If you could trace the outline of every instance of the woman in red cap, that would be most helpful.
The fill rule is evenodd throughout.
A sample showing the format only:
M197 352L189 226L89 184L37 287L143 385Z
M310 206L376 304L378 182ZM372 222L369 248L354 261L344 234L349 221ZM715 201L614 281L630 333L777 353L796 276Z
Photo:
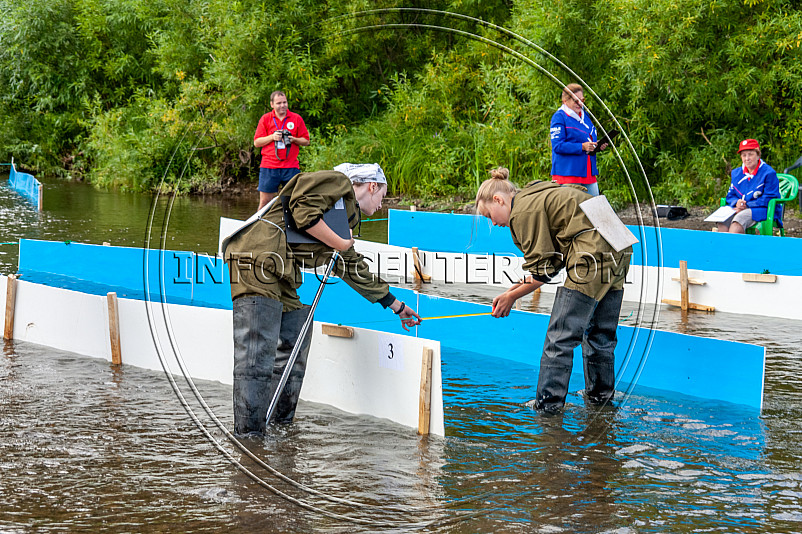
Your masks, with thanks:
M717 223L719 232L740 233L745 233L745 229L766 219L769 200L773 198L780 198L779 183L775 170L761 159L761 153L758 141L754 139L745 139L739 145L738 151L744 164L732 170L731 177L731 184L726 197L726 204L736 209L733 217L727 221ZM777 210L774 216L781 217L783 211Z

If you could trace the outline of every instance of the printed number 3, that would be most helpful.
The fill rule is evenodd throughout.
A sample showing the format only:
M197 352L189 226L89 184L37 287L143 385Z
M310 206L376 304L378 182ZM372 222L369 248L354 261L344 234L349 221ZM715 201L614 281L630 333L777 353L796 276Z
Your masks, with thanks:
M392 359L394 357L393 350L393 346L390 342L389 347L390 352L388 358L388 359Z

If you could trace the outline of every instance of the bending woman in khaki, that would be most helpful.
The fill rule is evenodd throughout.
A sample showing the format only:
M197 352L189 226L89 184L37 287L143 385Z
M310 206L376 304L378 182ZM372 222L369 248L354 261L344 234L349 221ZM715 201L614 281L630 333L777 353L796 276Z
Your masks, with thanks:
M300 302L297 292L302 280L301 266L317 266L328 262L334 249L341 252L341 261L337 262L334 273L371 303L378 303L396 313L406 328L420 323L420 318L414 310L393 296L387 283L370 273L364 258L353 249L354 240L341 238L323 220L323 213L337 205L345 206L351 230L360 223L360 212L371 215L380 208L387 189L386 176L377 164L358 165L344 164L333 170L297 174L282 189L295 225L319 241L314 243L288 243L285 234L285 220L281 202L277 202L259 219L229 241L224 253L229 265L233 306L234 365L234 427L237 434L264 433L267 411L295 343L303 343L283 392L279 398L271 422L287 423L292 421L304 375L311 337L311 328L301 342L297 337L312 308Z
M564 268L567 274L565 285L557 289L542 355L535 404L536 409L548 412L557 412L564 406L573 362L573 349L582 343L587 399L594 404L603 404L611 401L614 395L614 351L617 341L616 333L623 294L623 287L632 251L631 246L618 253L600 236L578 205L592 197L579 187L540 181L530 182L522 191L508 179L510 173L505 167L491 171L491 178L482 183L476 197L477 213L490 219L497 226L509 227L515 245L523 252L525 261L523 268L531 274L493 300L493 317L506 317L517 299L526 295L548 282Z

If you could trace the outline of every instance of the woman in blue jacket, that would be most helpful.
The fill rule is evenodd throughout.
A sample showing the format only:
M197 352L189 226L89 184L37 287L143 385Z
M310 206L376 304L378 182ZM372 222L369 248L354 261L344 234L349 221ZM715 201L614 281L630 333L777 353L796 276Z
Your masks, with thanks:
M596 129L584 108L583 88L578 84L572 83L565 87L562 93L562 106L553 114L550 125L550 137L552 152L552 164L551 173L552 181L562 184L579 184L586 188L591 195L600 195L597 180L598 172L596 164L596 156L590 154L596 147L597 134ZM606 149L606 144L599 149Z
M769 200L773 198L780 198L779 183L776 171L761 159L761 153L758 141L754 139L745 139L739 145L738 151L744 164L732 170L731 177L731 184L726 197L726 203L735 209L734 217L727 221L717 223L719 232L740 233L745 233L745 229L759 222L766 220ZM782 205L775 212L775 218L781 221L782 213Z

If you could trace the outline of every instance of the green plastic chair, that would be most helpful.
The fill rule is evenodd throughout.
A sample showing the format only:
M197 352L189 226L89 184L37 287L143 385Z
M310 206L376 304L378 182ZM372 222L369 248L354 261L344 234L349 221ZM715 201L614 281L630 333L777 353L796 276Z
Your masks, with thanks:
M766 220L759 222L751 227L746 229L746 234L761 235L773 235L773 228L779 228L780 236L785 236L785 229L781 226L777 226L774 217L776 207L778 203L782 204L791 202L797 198L799 185L797 180L793 175L781 173L776 174L779 182L780 198L774 198L770 200L767 209L767 216ZM725 207L726 203L726 198L721 198L720 205Z

